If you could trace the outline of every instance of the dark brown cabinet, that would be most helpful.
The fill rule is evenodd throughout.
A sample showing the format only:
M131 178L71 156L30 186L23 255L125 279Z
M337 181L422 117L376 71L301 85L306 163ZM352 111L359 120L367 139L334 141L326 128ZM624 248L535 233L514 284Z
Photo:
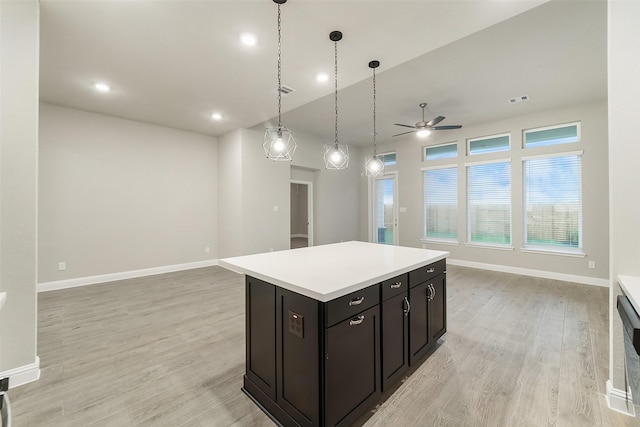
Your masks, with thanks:
M370 308L325 330L325 379L326 425L333 426L343 426L350 425L371 406L376 402L380 395L381 388L380 381L380 351L379 346L380 338L379 305Z
M381 284L381 293L383 301L381 303L381 318L382 378L382 391L386 390L393 384L400 380L409 368L409 316L408 284L407 275L403 275Z
M418 365L446 329L446 298L445 259L326 302L322 302L249 276L246 280L246 370L243 391L275 420L283 426L348 426L377 404L383 391L399 381L408 372L410 365Z

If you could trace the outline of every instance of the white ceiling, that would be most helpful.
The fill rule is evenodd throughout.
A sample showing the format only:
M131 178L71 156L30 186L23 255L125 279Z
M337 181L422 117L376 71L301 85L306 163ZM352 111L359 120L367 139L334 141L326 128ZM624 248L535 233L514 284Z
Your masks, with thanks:
M296 91L283 98L283 124L331 139L334 131L333 78L321 85L313 78L319 70L333 75L333 44L328 38L329 31L340 30L345 36L339 43L339 102L341 143L368 144L372 133L371 59L381 60L377 75L377 120L380 141L403 130L392 123L412 124L420 119L419 102L428 102L428 119L441 114L448 119L440 124L466 125L606 98L606 1L441 1L291 0L282 6L283 48L283 83ZM276 77L276 4L268 0L152 1L67 1L41 0L41 101L216 136L241 127L249 128L270 120L277 114ZM246 30L255 33L261 41L253 49L239 44L238 35ZM113 92L100 95L90 85L101 80L113 85ZM527 94L532 101L510 105L506 99ZM224 119L216 123L208 117L213 110L223 113Z

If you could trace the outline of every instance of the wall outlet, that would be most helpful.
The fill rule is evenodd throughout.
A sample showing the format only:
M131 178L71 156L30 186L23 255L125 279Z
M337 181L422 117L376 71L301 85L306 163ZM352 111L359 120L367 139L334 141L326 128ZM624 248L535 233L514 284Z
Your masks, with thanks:
M66 262L59 262L58 265L58 270L61 271L65 271L66 269Z
M273 252L274 250L274 248L270 248L270 252Z
M597 268L596 267L596 262L594 261L589 261L588 264L588 268L593 269Z
M210 253L210 247L206 246L208 247L205 247L205 253Z
M407 212L407 208L405 207L400 207L399 210L401 213L405 213Z
M279 207L280 206L276 205L274 206L273 207L273 211L275 212L279 212Z

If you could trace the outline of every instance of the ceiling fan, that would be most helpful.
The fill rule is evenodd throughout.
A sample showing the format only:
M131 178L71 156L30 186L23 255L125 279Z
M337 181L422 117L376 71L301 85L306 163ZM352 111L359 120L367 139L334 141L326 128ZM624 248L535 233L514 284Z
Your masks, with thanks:
M414 129L414 130L401 133L392 136L393 137L415 132L417 136L421 137L425 137L429 136L432 130L443 130L460 129L463 125L455 125L435 126L446 118L442 116L438 116L431 120L426 122L424 117L425 109L428 103L422 103L418 105L422 108L422 121L417 122L414 126L410 125L395 123L395 125Z

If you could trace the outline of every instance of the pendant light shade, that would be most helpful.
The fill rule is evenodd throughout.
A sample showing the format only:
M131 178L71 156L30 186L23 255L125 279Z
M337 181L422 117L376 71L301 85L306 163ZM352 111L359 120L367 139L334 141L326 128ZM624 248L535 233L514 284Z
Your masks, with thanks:
M278 87L277 91L278 95L278 127L267 128L264 137L263 148L267 158L276 161L292 161L298 144L290 130L281 124L281 102L282 94L281 71L281 13L280 6L288 0L273 0L277 5L277 19L278 39L277 54L278 52L277 71Z
M348 146L345 144L340 144L338 137L338 92L337 73L338 69L337 46L337 42L342 39L342 33L339 31L332 31L329 36L330 40L334 42L334 82L335 114L335 136L333 144L325 144L324 161L326 169L339 170L348 168L349 160Z
M365 174L369 177L376 177L384 174L384 164L382 156L377 155L376 134L376 78L375 69L380 65L379 61L375 60L369 62L369 66L373 71L373 155L365 157Z

